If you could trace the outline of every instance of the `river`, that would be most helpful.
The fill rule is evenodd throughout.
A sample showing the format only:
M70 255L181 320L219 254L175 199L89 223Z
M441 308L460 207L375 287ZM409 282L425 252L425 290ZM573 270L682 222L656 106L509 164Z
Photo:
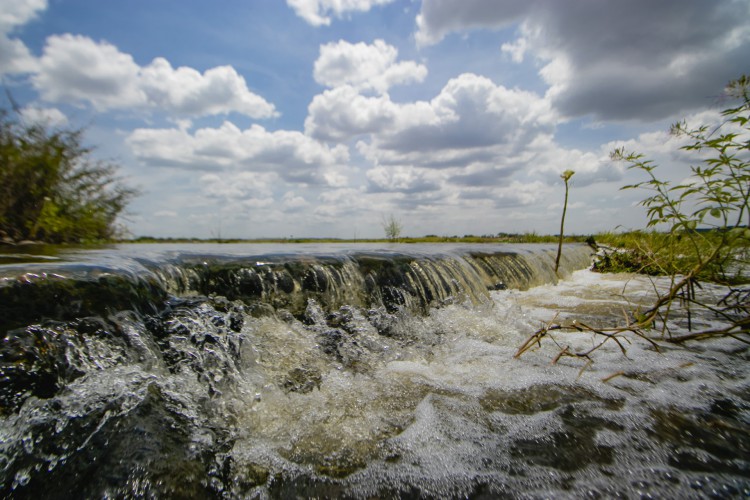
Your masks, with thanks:
M750 496L750 377L747 345L731 338L678 345L624 337L625 353L614 343L603 346L589 360L556 356L565 347L578 352L594 345L591 334L557 332L518 358L513 356L530 335L547 322L576 320L600 326L620 325L638 304L647 304L665 283L641 276L596 274L588 270L592 252L584 245L566 245L559 281L553 270L556 247L545 245L119 245L95 249L7 250L0 258L0 485L6 498L611 498L744 498ZM707 286L699 292L718 299L726 290ZM705 315L691 318L695 325L718 321ZM674 329L685 329L678 313Z

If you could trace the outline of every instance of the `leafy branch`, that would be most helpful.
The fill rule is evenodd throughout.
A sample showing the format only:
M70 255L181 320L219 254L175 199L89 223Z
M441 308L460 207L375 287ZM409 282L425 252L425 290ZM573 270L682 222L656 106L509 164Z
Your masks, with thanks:
M648 194L640 203L646 210L649 228L666 230L661 246L647 251L639 250L640 270L648 269L669 277L669 286L666 292L659 292L655 284L656 299L645 311L626 314L623 326L611 328L596 328L580 322L565 325L552 321L533 333L514 355L519 357L546 338L552 338L560 348L554 362L567 355L592 361L591 355L605 344L614 342L625 355L629 335L641 338L658 348L657 340L675 343L719 337L731 337L750 344L750 289L733 288L716 304L698 300L696 290L705 281L729 285L745 282L750 240L750 78L743 76L727 85L725 95L740 102L722 111L722 121L712 128L707 125L691 128L684 121L673 125L670 130L671 134L687 138L689 142L679 149L697 154L700 160L697 165L691 165L688 179L676 185L659 177L656 163L638 153L619 148L610 153L613 160L627 162L628 169L641 172L646 179L622 188L643 190ZM560 346L551 334L557 331L589 332L598 340L591 349L575 353L567 346ZM724 321L723 326L693 331L692 316L695 310ZM670 320L679 304L686 313L689 333L672 335ZM660 335L656 336L652 333L657 324L661 324Z

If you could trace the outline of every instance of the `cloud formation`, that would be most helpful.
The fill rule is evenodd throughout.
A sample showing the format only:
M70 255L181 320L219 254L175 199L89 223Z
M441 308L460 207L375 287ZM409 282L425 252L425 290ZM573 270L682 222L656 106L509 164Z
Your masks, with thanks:
M422 45L436 44L449 34L476 29L499 29L519 25L517 40L504 44L503 51L518 63L531 56L541 63L540 75L549 87L549 96L556 109L566 116L592 115L599 120L655 120L704 106L722 85L737 75L750 59L750 2L734 0L684 0L609 2L538 0L519 2L512 0L424 0L418 17L416 39Z
M135 232L165 235L230 231L247 236L290 234L356 236L357 225L377 237L382 214L395 213L405 221L407 232L555 231L561 200L561 171L575 169L571 188L585 192L569 209L577 231L607 227L611 216L640 218L639 193L618 191L637 174L609 161L608 151L623 144L657 161L665 177L680 182L690 164L667 133L653 133L654 122L711 107L720 88L750 61L748 0L681 0L610 2L583 0L429 0L402 3L357 16L354 23L335 22L392 2L388 0L295 0L253 3L250 20L246 9L231 10L244 30L217 35L215 9L200 4L178 14L157 3L144 15L132 15L108 2L92 4L84 23L72 3L48 3L44 0L0 0L0 74L28 105L21 111L24 121L61 124L93 121L93 140L102 146L102 156L123 158L123 174L145 188L133 210L147 215L137 219ZM200 57L215 57L217 67L191 67L195 46L133 39L141 28L165 21L164 38L201 36ZM115 11L129 26L112 32L118 42L97 39L89 19L115 19ZM422 60L403 60L414 42L425 48ZM294 15L313 26L329 26L311 33ZM292 23L303 34L283 34ZM254 122L279 116L264 127ZM276 106L260 95L278 96ZM471 30L495 30L474 37ZM140 51L159 46L150 56ZM53 31L63 25L72 33Z
M367 97L362 95L354 88L348 85L326 91L314 97L308 108L308 115L305 121L305 133L318 140L332 142L345 142L351 138L365 134L378 133L393 124L399 111L398 106L393 103L388 96Z
M383 40L377 39L371 44L359 43L353 44L343 40L326 44L320 47L320 54L314 65L314 78L320 84L331 88L347 85L360 91L372 90L380 94L386 93L392 85L420 82L427 76L427 68L423 65L411 61L397 62L398 50L391 45L386 44Z
M341 186L347 182L342 167L349 160L348 149L342 146L328 147L296 131L280 131L270 132L256 124L243 131L231 122L224 122L219 128L201 128L192 133L185 129L135 129L126 141L137 158L146 165L153 168L167 166L199 170L270 172L289 183Z
M21 27L47 8L47 0L0 0L0 76L8 74L33 72L36 68L36 61L25 44L20 40L11 36L15 29Z
M622 169L612 169L602 155L562 147L556 143L554 136L559 119L548 98L535 93L496 84L486 77L465 72L449 81L432 100L396 103L387 95L366 96L349 84L334 88L315 97L311 103L305 129L308 135L322 141L345 144L356 139L356 149L370 166L365 172L367 196L386 195L401 210L428 211L448 207L454 210L470 210L481 205L490 208L530 205L544 199L558 180L560 172L575 165L579 185L616 181L622 178Z
M508 157L514 155L534 140L537 135L552 133L557 118L545 99L533 93L497 85L488 79L474 74L463 74L450 80L436 97L429 101L417 101L409 103L395 103L386 96L369 97L358 94L354 88L347 86L327 91L312 100L306 125L306 133L320 140L344 142L356 136L364 136L358 145L359 152L376 165L412 165L435 168L466 167L478 162L495 162L499 156Z
M132 108L157 109L179 116L204 116L235 112L254 118L269 118L278 115L273 105L248 89L245 79L230 66L221 66L208 69L203 74L192 68L185 67L173 68L165 58L156 58L147 66L140 67L130 55L119 51L116 47L106 42L97 42L85 36L65 34L49 37L39 62L39 69L33 77L34 85L45 100L53 102L87 102L100 111Z
M47 108L36 106L26 106L20 110L21 117L25 123L32 124L40 124L44 126L54 127L52 128L68 125L68 118L58 108Z
M394 0L287 0L287 4L294 10L297 15L313 26L328 26L331 22L331 15L341 18L345 14L351 12L368 12L373 6L389 4Z

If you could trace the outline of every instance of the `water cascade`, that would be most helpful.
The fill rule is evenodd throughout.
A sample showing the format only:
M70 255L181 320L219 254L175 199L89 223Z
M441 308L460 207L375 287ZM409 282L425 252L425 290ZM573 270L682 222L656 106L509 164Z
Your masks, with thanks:
M541 323L559 313L607 322L621 314L623 279L585 272L592 254L586 245L565 247L559 283L554 271L554 246L402 246L126 245L96 250L67 250L53 257L0 253L0 481L4 498L117 497L222 498L355 497L557 497L653 495L743 496L750 493L750 400L745 348L731 339L665 353L634 344L627 359L614 349L585 370L574 360L550 364L552 348L545 345L521 359L512 359L516 347ZM648 297L650 284L633 279L637 296ZM569 336L565 343L590 343L586 336ZM607 384L601 378L618 369L623 374Z

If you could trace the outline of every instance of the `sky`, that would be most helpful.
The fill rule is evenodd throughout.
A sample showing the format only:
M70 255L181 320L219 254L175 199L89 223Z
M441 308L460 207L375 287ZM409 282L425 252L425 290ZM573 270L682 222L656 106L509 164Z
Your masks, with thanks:
M683 119L689 124L714 123L727 103L721 92L729 81L750 72L750 0L225 0L129 0L125 2L79 0L0 0L0 77L5 90L1 106L9 108L8 94L21 106L23 121L83 129L96 158L117 164L123 181L141 190L123 221L132 236L223 238L304 237L361 238L384 236L383 221L395 216L407 236L558 232L564 194L561 172L573 169L565 233L585 234L645 227L644 193L620 188L643 179L639 173L610 160L610 151L621 146L655 160L662 178L678 181L688 176L691 159L679 138L669 135L669 124Z

